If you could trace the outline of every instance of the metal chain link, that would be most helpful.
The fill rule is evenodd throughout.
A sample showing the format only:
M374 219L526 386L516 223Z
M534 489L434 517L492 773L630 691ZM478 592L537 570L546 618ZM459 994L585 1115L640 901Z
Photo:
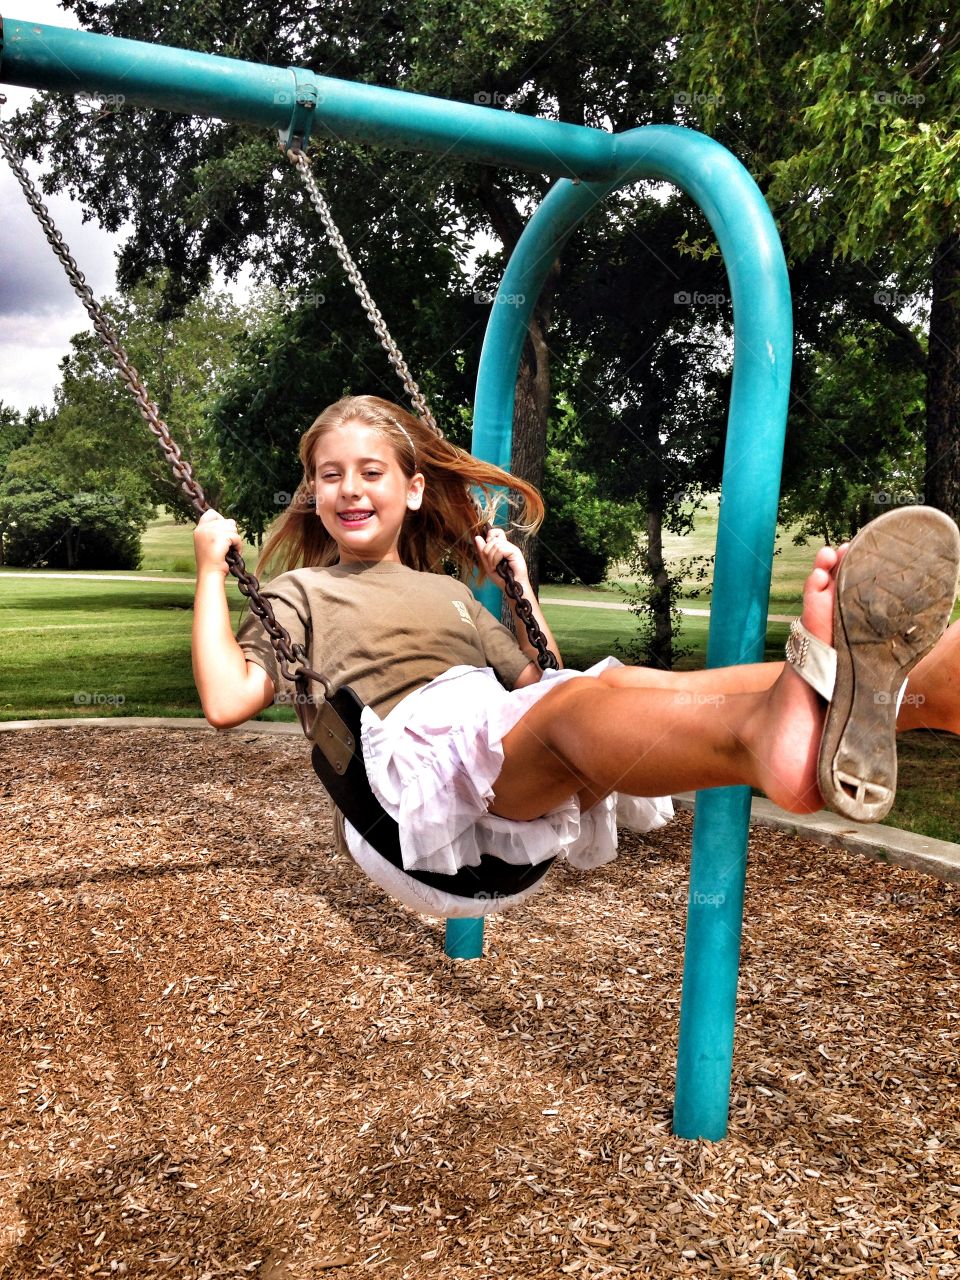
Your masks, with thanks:
M313 173L310 162L302 149L289 149L287 157L295 164L313 203L324 224L328 240L336 252L387 355L417 413L439 438L443 438L443 433L434 418L396 343L390 334L385 321L348 249Z
M524 597L521 589L506 558L497 565L497 571L504 580L504 591L514 603L516 613L526 629L530 641L538 651L537 663L541 670L552 669L559 670L559 660L550 649L546 637L535 620L530 601Z
M419 416L442 439L443 435L386 324L347 246L313 173L310 162L302 148L294 147L286 151L288 159L295 164L324 226L326 234L358 296L365 311L408 395ZM538 651L538 665L543 669L558 669L559 665L533 615L531 606L516 580L508 560L504 558L497 566L497 572L503 580L506 594L515 603L517 615L523 623L531 642ZM484 537L490 526L483 526Z
M104 311L96 299L13 146L4 125L0 124L0 146L46 236L102 341L109 351L148 428L154 435L176 478L199 517L211 509L200 485L193 476L191 465L184 458L138 372L131 362ZM305 646L294 642L289 633L276 619L270 602L261 595L259 580L248 571L240 552L231 546L226 558L230 572L237 579L240 591L250 602L251 610L261 619L273 643L281 673L288 680L303 688L307 680L319 681L328 693L331 686L327 678L309 668ZM297 670L292 669L294 663L301 664Z

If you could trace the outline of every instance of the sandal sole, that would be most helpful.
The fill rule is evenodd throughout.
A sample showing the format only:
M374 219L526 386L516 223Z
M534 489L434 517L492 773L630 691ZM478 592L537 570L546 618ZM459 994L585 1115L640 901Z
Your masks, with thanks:
M837 681L827 713L819 752L818 779L823 802L836 813L859 822L875 822L887 815L895 799L897 773L896 728L899 692L911 669L934 646L947 625L956 595L960 560L960 535L954 522L934 507L907 507L883 514L856 535L839 566L834 621L834 647L837 652Z

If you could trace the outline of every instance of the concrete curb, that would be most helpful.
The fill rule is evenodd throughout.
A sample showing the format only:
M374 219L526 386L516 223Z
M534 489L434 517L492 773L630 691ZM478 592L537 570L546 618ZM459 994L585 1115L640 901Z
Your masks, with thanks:
M754 797L751 808L751 825L769 827L829 848L842 848L880 862L920 872L950 883L960 884L960 844L937 840L879 824L854 824L825 810L811 815L795 815L782 810L766 799ZM254 721L226 730L216 730L203 718L132 717L113 716L109 717L81 717L0 722L0 733L34 729L65 729L88 726L119 729L146 728L193 730L211 734L228 733L301 736L299 723ZM693 810L695 793L675 794L674 803L680 809Z
M268 735L302 735L298 722L281 722L251 721L229 729L217 730L203 718L173 717L129 717L125 716L83 717L72 717L0 722L0 732L50 728L67 729L77 727L95 727L121 729L138 728L160 728L202 731L215 735L223 733L258 733Z
M933 839L880 824L857 824L827 811L806 815L795 815L782 810L765 798L753 797L751 808L751 825L769 827L830 848L842 848L880 862L917 871L954 884L960 884L960 844ZM677 808L693 810L694 793L684 793L673 797Z

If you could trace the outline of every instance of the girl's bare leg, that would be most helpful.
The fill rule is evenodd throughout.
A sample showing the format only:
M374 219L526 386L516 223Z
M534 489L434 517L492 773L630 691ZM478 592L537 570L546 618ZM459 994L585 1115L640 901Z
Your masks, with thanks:
M898 732L924 728L960 734L960 619L947 629L929 654L921 660L910 674L906 694L898 714L897 725ZM770 689L779 678L784 666L783 662L766 662L722 668L682 672L672 672L649 668L623 666L606 671L598 677L603 684L615 688L639 688L684 689L694 696L759 692Z
M724 691L709 681L720 672L707 671L693 694L684 684L686 672L656 685L613 684L596 679L571 680L556 688L531 709L504 739L504 766L494 788L492 812L508 818L529 819L541 816L577 792L599 797L617 789L633 795L658 795L680 790L741 784L758 786L783 807L802 813L817 810L822 804L816 782L817 755L823 720L823 702L797 674L785 666L769 688ZM837 552L823 549L805 586L803 620L813 634L831 641Z
M897 724L898 731L925 728L960 734L960 619L949 626L936 645L917 665L909 676L906 694L898 715Z
M649 688L684 689L692 694L700 692L731 694L769 690L779 677L785 663L772 661L727 667L691 670L675 672L661 669L626 665L608 669L597 677L602 684L615 688Z

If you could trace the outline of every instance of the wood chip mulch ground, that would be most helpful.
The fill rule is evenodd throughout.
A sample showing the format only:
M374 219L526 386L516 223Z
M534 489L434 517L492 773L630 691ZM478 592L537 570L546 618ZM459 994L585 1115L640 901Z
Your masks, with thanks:
M0 740L2 1037L0 1052L0 1277L343 1277L681 1277L960 1276L959 889L762 830L752 836L730 1132L723 1143L686 1143L670 1135L690 826L684 816L653 837L627 837L618 863L590 876L554 869L547 890L518 913L493 920L481 963L445 959L440 925L395 907L331 846L329 812L297 738L86 728L4 734Z

